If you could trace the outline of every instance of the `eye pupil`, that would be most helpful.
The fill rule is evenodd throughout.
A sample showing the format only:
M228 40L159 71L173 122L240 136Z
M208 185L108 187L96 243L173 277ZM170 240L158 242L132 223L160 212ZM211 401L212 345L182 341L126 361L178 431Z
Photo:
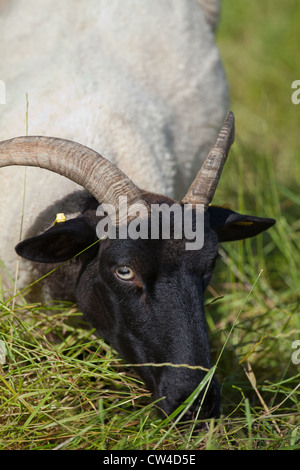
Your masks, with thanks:
M117 268L115 272L118 278L122 279L123 280L131 280L134 276L134 272L130 267L126 266L122 266L118 268Z

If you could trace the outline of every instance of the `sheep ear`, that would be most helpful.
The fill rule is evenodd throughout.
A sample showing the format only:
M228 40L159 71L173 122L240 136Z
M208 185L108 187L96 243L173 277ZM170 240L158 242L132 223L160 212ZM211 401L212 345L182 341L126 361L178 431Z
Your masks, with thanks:
M208 211L210 215L210 220L212 228L216 231L219 242L239 240L255 236L273 226L276 221L270 218L263 218L240 214L228 209L216 206L209 206Z
M78 254L97 241L96 231L87 221L79 217L62 223L57 224L38 236L27 239L19 243L15 249L18 255L30 260L43 263L57 263L66 261ZM91 249L98 249L98 243L94 247L89 249L89 255Z

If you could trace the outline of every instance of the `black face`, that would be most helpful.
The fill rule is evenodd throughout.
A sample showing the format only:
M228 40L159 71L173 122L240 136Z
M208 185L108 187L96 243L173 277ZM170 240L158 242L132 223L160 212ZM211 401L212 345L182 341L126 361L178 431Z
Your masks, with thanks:
M99 255L82 271L77 288L77 301L87 319L99 333L111 343L130 364L164 363L185 364L192 366L201 366L207 369L211 367L208 338L204 312L204 291L210 281L217 255L217 237L207 224L203 249L196 251L186 251L186 240L102 240ZM168 366L160 367L147 366L137 369L148 387L154 394L155 398L166 397L158 404L168 415L188 398L204 377L206 371L189 369L185 367L177 368ZM199 418L209 418L218 414L219 396L217 382L214 380L199 413ZM86 295L87 285L90 292L90 296Z
M256 235L274 224L275 220L242 215L227 209L212 206L205 212L204 227L204 245L198 250L186 250L186 239L149 239L103 240L97 243L96 226L99 221L95 214L96 201L79 217L56 225L40 235L23 241L17 245L16 250L19 255L31 260L49 264L66 261L88 247L94 245L78 257L78 269L68 271L72 281L65 276L66 286L59 285L61 293L70 284L77 284L71 297L75 296L82 311L92 326L118 350L129 364L147 364L136 369L156 398L162 398L159 405L168 415L182 404L196 388L206 374L204 370L170 366L156 367L149 364L171 363L176 365L183 364L210 369L209 343L204 312L204 292L211 278L217 255L217 241L238 240ZM199 409L201 395L185 418L190 418L199 410L199 418L204 419L219 415L219 388L214 377ZM171 206L172 200L148 193L148 203L165 202Z

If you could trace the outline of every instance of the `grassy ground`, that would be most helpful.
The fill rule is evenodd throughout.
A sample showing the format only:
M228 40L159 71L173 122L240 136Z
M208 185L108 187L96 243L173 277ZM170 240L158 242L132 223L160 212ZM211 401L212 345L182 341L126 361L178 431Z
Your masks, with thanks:
M300 284L299 277L300 255L300 200L297 179L300 173L300 159L298 151L300 107L291 103L292 82L300 78L298 55L300 3L296 0L233 1L223 0L223 14L217 38L231 88L231 109L235 112L237 125L236 140L214 202L230 204L233 209L277 219L277 225L267 233L253 240L224 245L219 249L222 256L206 299L207 321L210 329L212 354L222 391L222 418L210 423L208 429L195 434L192 422L183 430L159 416L147 392L133 369L127 367L111 349L88 329L71 327L67 320L77 313L73 305L57 305L50 316L41 305L26 305L17 297L14 307L11 303L2 304L0 311L0 449L283 449L300 447L299 388L300 365L294 363L300 356L292 346L294 341L300 340Z

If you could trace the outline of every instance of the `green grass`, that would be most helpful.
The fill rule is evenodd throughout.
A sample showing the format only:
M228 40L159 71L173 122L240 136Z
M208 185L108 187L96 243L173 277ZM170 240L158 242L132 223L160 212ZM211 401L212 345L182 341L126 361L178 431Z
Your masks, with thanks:
M222 412L220 420L212 420L206 430L195 433L193 422L182 428L161 417L135 370L120 360L118 355L89 329L73 327L70 318L76 315L76 306L57 304L49 315L45 306L27 305L18 296L12 309L12 303L2 304L0 310L0 351L6 348L6 362L0 366L0 449L183 449L187 450L214 449L300 449L299 388L300 366L292 363L292 342L300 339L300 284L299 277L300 255L300 209L299 186L300 162L298 144L300 107L291 103L291 83L300 77L300 65L297 61L299 40L298 23L300 5L297 0L232 1L223 0L223 14L217 38L231 90L231 107L236 117L236 139L214 201L218 204L230 204L233 209L277 219L277 224L269 232L254 239L220 246L221 259L206 297L206 311L211 340L211 351L222 393Z

